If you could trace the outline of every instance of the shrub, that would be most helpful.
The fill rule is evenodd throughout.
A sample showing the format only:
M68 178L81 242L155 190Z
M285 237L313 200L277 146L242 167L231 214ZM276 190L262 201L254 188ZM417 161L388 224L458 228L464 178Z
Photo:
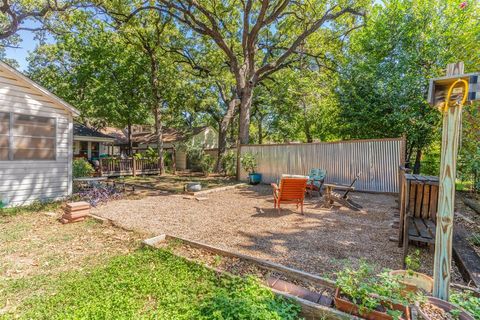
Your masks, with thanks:
M73 173L73 177L76 178L87 177L92 176L95 171L91 164L87 161L84 159L77 159L73 161L73 165L72 169Z
M214 157L208 154L204 154L200 162L200 165L203 173L207 174L206 175L210 174L213 170L215 159Z
M256 171L257 165L257 161L256 157L253 153L249 152L246 152L241 158L241 164L245 171L246 171L250 174L255 173Z
M223 155L221 162L223 169L226 174L227 175L231 176L236 174L236 152L232 151L229 151Z

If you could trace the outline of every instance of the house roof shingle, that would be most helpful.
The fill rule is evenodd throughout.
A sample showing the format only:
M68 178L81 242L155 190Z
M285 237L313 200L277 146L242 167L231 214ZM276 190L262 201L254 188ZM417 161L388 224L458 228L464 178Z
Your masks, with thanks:
M89 137L101 138L110 139L115 139L115 137L102 133L92 128L91 128L79 123L74 123L74 129L73 127L74 136Z

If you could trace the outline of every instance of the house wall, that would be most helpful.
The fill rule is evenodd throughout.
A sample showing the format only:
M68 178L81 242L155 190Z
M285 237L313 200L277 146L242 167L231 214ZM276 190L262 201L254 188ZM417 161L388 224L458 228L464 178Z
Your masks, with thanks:
M26 204L36 200L56 199L71 194L72 188L72 161L73 123L72 114L57 102L37 90L28 83L16 77L13 73L0 69L0 112L14 112L20 114L36 115L56 118L56 160L50 160L0 161L0 201L10 206Z
M194 145L198 145L202 146L206 149L210 149L217 148L218 146L218 135L217 131L211 128L207 127L206 129L194 136L192 138L190 143Z

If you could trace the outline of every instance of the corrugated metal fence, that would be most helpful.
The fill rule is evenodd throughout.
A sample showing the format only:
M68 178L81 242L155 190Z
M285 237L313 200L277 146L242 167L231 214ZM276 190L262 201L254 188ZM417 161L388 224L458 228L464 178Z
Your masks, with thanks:
M257 171L263 175L263 182L269 183L278 181L282 174L296 174L307 175L311 168L322 168L327 170L327 178L325 182L345 184L350 184L358 172L362 173L361 177L355 186L357 190L364 191L394 193L398 192L399 167L404 156L405 142L402 138L395 139L358 140L335 142L298 144L245 145L241 145L241 155L249 151L257 155L258 167ZM246 180L247 174L241 169L241 178Z

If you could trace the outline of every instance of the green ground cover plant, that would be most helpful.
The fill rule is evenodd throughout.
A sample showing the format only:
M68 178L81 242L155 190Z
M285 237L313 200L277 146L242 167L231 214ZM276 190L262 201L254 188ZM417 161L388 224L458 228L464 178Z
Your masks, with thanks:
M260 286L255 278L244 279L221 276L202 266L175 256L167 250L143 248L129 255L116 257L104 266L91 269L81 273L65 273L52 280L46 288L26 301L17 310L14 315L10 314L0 315L0 319L18 318L23 319L234 319L297 319L300 307L292 302L276 296L269 290Z

